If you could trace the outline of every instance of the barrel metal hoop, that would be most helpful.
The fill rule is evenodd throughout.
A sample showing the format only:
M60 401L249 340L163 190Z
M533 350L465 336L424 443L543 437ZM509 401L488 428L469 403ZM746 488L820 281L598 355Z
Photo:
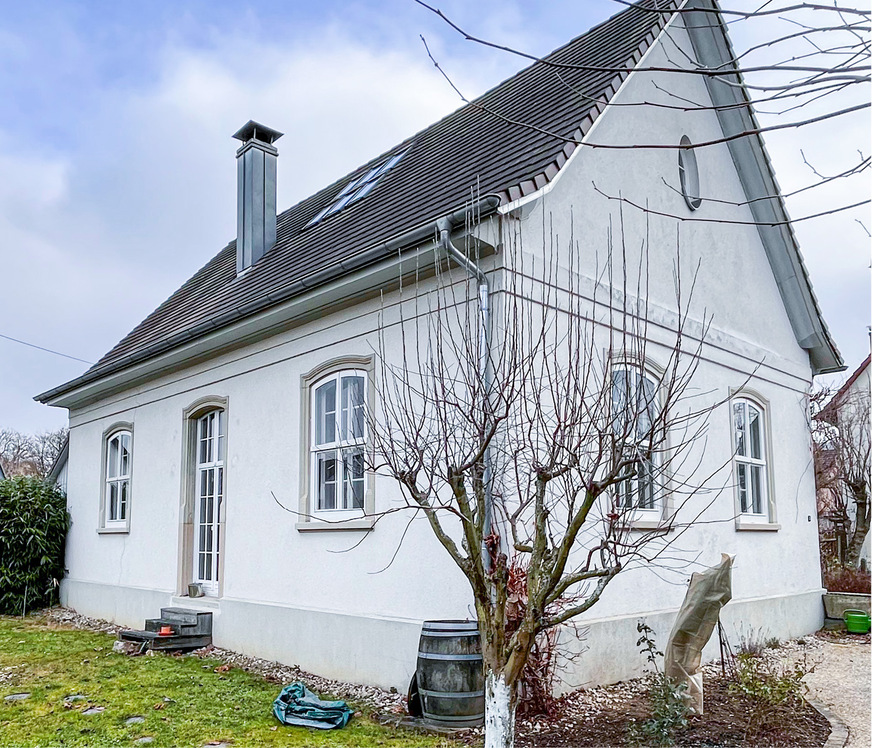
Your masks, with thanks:
M480 633L477 631L464 632L456 631L426 631L422 632L422 638L476 638L480 637Z
M481 654L442 654L418 652L418 658L423 659L449 661L468 661L481 660L483 659Z
M425 720L438 724L447 722L466 723L470 726L476 726L481 724L483 720L483 715L449 716L434 715L425 711L424 710L423 715Z
M478 631L478 623L474 621L468 622L459 621L455 622L445 621L447 622L424 622L422 626L422 631L439 630L468 631L473 630Z
M458 698L479 697L483 697L485 694L484 690L460 692L451 692L437 691L418 688L419 693L428 696L442 698Z

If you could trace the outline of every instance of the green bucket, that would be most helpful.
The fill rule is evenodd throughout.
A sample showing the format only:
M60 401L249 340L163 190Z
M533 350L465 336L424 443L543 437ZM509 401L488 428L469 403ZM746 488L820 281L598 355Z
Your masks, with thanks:
M872 621L869 614L864 611L856 610L846 610L843 615L847 631L850 633L864 634L869 632Z

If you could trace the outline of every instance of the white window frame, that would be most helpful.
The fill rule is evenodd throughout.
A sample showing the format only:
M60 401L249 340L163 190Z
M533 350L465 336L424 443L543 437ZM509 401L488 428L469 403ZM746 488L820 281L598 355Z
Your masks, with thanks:
M129 423L116 423L104 432L102 442L100 521L98 525L98 533L128 533L130 525L133 476L133 426ZM126 436L127 463L125 471L123 464L123 441ZM118 440L119 448L113 453L112 446ZM117 509L116 516L112 516L113 509Z
M700 195L700 176L695 151L692 147L692 143L687 135L683 135L680 140L678 152L678 161L679 179L681 192L688 207L692 211L698 210L702 202Z
M220 592L222 552L221 531L226 489L225 471L226 451L226 412L220 408L214 408L196 417L194 439L194 486L193 495L194 503L193 522L194 528L192 571L193 582L199 585L208 596L218 596ZM205 436L202 430L210 424L217 424L217 431ZM212 489L203 491L204 483ZM204 460L203 453L204 446L207 453Z
M650 462L652 466L651 473L647 478L640 470L627 482L622 483L615 487L614 498L617 508L630 514L632 524L637 525L647 522L659 522L664 515L664 488L660 473L660 448L652 454ZM648 381L652 388L651 400L648 405L653 411L653 418L656 418L661 406L658 378L645 367L627 361L615 364L611 369L609 378L610 392L609 404L611 409L615 409L615 375L619 372L635 375L635 379L627 389L631 399L638 399L638 388L643 380ZM635 500L643 490L650 495L650 505L640 507ZM629 502L623 497L632 496Z
M374 492L375 476L364 467L362 484L363 494L362 506L355 507L344 499L343 483L344 461L339 460L335 484L337 488L335 508L322 508L319 503L318 456L334 451L338 454L342 451L363 450L364 461L370 447L366 412L374 396L374 360L372 356L348 355L325 362L317 366L301 378L301 416L300 467L301 489L298 520L295 527L299 532L322 531L371 531L374 527ZM341 379L348 376L363 377L363 435L355 438L342 438ZM316 398L319 388L331 381L336 382L335 440L317 444L317 407Z
M771 432L770 422L771 410L768 403L764 398L744 390L733 390L729 404L729 417L732 452L731 481L734 487L734 513L737 529L777 530L774 498ZM754 457L751 453L749 408L758 412L758 436L760 457ZM736 406L743 408L744 420L744 440L740 443L736 419ZM759 495L755 496L751 476L754 469L761 472L756 489ZM740 473L744 469L745 480L743 489Z
M323 377L310 387L310 422L310 483L313 489L314 509L317 514L339 512L364 512L365 472L363 461L367 440L367 429L366 418L368 377L365 371L358 369L343 369ZM320 472L321 459L334 455L333 507L326 506ZM333 410L325 411L324 416L332 415L332 424L319 423L318 393L330 384L334 384ZM352 379L362 380L363 402L355 406L344 402L343 382ZM347 434L346 423L359 419L361 433L357 436ZM359 454L360 477L356 479L349 469L355 454ZM330 427L335 439L318 441L319 430ZM359 492L359 499L355 501L354 490Z

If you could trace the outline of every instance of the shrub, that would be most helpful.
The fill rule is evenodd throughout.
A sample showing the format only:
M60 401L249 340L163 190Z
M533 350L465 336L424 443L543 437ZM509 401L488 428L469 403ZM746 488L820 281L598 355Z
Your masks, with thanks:
M19 476L0 481L0 614L24 614L27 610L50 605L64 573L64 550L69 521L64 494L53 484L36 478Z
M870 593L870 572L851 567L832 565L826 568L824 572L824 585L829 592Z
M636 626L640 636L637 642L640 652L648 661L654 672L648 693L651 713L651 717L640 724L630 726L629 738L631 743L638 745L670 746L674 744L676 732L688 727L688 705L686 695L686 684L674 682L658 669L657 658L662 656L662 652L658 651L653 637L655 632L641 619Z
M811 670L797 663L792 666L774 664L762 658L740 653L736 658L736 672L735 681L729 685L730 692L743 694L767 706L776 706L800 697L803 687L802 678Z

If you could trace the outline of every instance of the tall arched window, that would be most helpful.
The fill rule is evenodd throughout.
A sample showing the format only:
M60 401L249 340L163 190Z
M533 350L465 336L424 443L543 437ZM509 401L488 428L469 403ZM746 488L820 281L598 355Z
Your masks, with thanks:
M366 435L366 408L367 376L365 371L349 369L335 372L319 380L311 387L310 460L310 485L313 491L315 509L319 511L363 509L365 488L364 454Z
M611 381L612 429L619 452L615 457L628 463L625 472L626 477L617 483L615 489L617 506L623 509L659 512L661 507L661 493L658 489L658 464L656 436L657 388L655 381L637 366L618 366L612 370Z
M129 528L132 475L132 424L117 424L105 432L103 446L103 462L104 468L101 504L100 532L127 532Z
M194 511L194 559L193 572L194 582L199 583L206 594L217 595L219 590L220 529L222 517L224 489L225 433L225 415L223 410L212 410L197 418Z

